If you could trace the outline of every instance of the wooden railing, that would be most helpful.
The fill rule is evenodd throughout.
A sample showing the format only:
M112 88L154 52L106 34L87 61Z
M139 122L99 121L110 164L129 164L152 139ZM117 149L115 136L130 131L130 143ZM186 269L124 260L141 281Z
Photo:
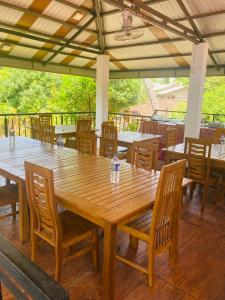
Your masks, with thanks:
M62 287L30 260L21 253L11 244L4 238L0 235L0 299L4 300L2 290L4 285L11 294L13 294L14 298L23 300L31 299L36 300L40 299L47 300L69 300L69 296L65 289Z
M174 111L160 110L156 110L152 116L148 116L135 114L121 113L109 113L109 120L113 120L118 128L122 131L128 130L133 131L137 131L139 127L142 120L148 120L152 119L178 121L184 121L185 116L187 112ZM21 136L30 136L30 116L36 116L41 115L41 113L29 113L25 114L0 114L0 137L8 136L8 132L11 126L13 126L15 131L16 135ZM84 117L91 116L93 121L93 128L95 125L95 112L66 112L64 113L51 113L52 117L53 125L67 125L76 124L77 119ZM225 123L225 114L206 114L202 113L202 122L205 123L216 122L220 122Z

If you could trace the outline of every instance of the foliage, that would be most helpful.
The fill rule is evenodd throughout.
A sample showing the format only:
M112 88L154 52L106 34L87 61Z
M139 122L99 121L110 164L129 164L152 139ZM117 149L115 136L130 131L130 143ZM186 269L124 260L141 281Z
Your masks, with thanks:
M0 113L19 112L27 113L30 112L48 112L95 111L96 87L95 80L91 78L54 74L41 72L7 68L2 68L0 71ZM143 84L142 80L130 79L132 80L111 80L109 87L109 110L113 112L125 110L130 106L139 103L141 97L144 97Z
M225 77L207 77L205 82L205 86L203 103L202 112L208 114L225 114ZM187 107L186 109L187 104L185 103L180 103L175 109L175 110L182 111L186 111ZM180 78L176 80L182 83L187 86L189 81L188 78ZM218 117L214 120L216 121L220 121L225 122L225 117ZM206 121L212 121L212 117L207 117Z

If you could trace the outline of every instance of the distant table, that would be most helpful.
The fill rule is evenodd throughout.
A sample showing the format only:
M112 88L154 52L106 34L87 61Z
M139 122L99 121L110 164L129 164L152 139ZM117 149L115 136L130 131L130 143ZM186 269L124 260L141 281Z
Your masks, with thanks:
M76 126L74 125L56 125L55 128L55 134L56 138L61 135L64 138L75 137L76 135ZM91 131L98 131L95 129L91 129Z
M57 137L61 135L64 138L75 137L76 135L76 126L74 125L56 125L55 128L55 136Z
M225 145L212 144L211 155L211 167L223 169L225 169ZM182 159L186 158L186 154L184 152L184 143L173 146L164 149L166 153L166 164L167 164L174 160Z
M144 142L156 140L154 141L159 142L160 138L162 138L162 135L150 134L138 132L126 131L118 134L118 145L120 146L127 147L128 149L127 158L127 162L132 163L133 163L133 154L134 152L133 145L135 141L142 141Z

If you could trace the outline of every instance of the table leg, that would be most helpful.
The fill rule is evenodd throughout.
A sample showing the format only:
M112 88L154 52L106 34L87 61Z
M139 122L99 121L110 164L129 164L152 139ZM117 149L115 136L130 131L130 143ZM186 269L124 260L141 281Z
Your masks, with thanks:
M115 263L116 241L116 237L117 229L116 225L115 225L108 223L105 225L104 232L104 256L103 277L103 299L106 300L113 300L115 296Z
M28 241L29 239L29 210L27 201L26 196L25 189L24 185L22 181L19 181L18 184L18 188L19 206L19 223L20 241L23 242Z
M134 155L133 152L133 146L131 145L128 146L127 155L127 162L132 164L134 159L133 156Z

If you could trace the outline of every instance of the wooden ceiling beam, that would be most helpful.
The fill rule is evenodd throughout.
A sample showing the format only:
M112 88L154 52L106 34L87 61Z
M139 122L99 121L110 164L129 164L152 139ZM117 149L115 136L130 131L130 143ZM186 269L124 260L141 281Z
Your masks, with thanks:
M51 53L55 53L56 51L57 50L46 48L48 47L41 46L43 47L34 46L36 45L31 45L15 41L13 41L9 39L1 39L0 37L0 43L6 43L21 47L28 48L26 49L40 50L45 51ZM76 58L80 58L88 60L95 60L95 58L90 57L82 55L78 55L62 51L61 54L68 56L70 56ZM0 52L3 53L3 51Z
M16 31L14 27L9 28L11 27L9 26L5 26L3 27L0 23L0 32L2 32L13 35L22 37L41 42L46 43L52 44L58 46L62 46L65 44L62 42L67 40L63 40L57 39L53 37L46 38L46 36L42 36L41 34L38 35L37 33L33 34L30 33L30 30L26 32L23 31L25 30L19 30L18 28ZM94 48L88 45L84 45L90 48L88 48L80 47L81 46L76 46L71 43L66 47L74 50L78 50L87 52L95 54L100 54L100 50L99 52L96 48L92 49L91 48Z
M192 41L194 43L198 43L199 39L198 38L193 30L177 22L165 15L153 9L145 4L139 0L125 0L127 1L121 0L104 0L104 1L121 9L126 9L134 13L138 16L144 21L148 23L152 24L160 28L164 29L177 35L183 38L184 39Z
M101 4L99 0L93 0L93 4L95 8L96 18L96 27L98 31L98 38L99 48L103 51L101 52L105 53L105 49L106 45L105 40L105 36L103 34L104 29L103 18L101 15Z

